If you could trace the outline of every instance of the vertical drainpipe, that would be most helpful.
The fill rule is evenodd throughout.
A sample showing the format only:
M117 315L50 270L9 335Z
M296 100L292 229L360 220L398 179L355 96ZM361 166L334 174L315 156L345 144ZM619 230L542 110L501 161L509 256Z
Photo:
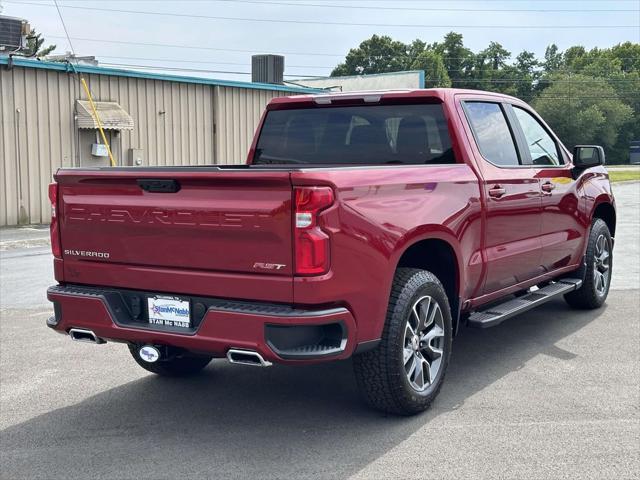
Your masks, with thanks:
M17 107L15 111L16 121L15 135L16 137L15 141L16 147L16 164L17 182L18 206L19 210L18 215L18 224L24 224L28 223L29 218L25 209L22 191L21 155L20 131L21 115L21 109Z

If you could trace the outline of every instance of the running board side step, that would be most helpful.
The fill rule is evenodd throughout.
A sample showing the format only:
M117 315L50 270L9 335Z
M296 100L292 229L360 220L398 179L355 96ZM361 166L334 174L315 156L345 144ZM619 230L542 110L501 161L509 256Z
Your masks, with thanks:
M564 294L577 289L582 285L582 280L574 278L564 278L555 282L519 297L514 298L500 304L494 305L485 310L473 312L468 319L468 326L478 328L487 328L495 326L512 317L536 307Z

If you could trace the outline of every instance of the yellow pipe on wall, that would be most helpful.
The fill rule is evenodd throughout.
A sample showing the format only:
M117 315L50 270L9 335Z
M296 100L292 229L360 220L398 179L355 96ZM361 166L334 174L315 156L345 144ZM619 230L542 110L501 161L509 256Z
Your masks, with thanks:
M94 103L89 89L84 77L81 77L81 82L84 88L86 93L94 115L100 133L103 141L107 149L108 154L110 159L111 166L115 168L116 164L111 151L110 146L105 135L99 116Z

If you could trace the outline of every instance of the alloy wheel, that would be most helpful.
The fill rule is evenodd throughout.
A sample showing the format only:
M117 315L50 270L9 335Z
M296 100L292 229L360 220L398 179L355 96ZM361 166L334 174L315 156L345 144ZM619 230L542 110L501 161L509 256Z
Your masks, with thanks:
M421 392L428 388L436 379L442 362L444 341L444 321L441 308L436 300L430 296L422 296L413 305L411 314L407 320L404 337L403 362L407 378L411 387L417 391Z
M605 295L608 287L610 274L610 247L605 235L600 234L595 243L594 261L593 266L594 283L596 291L599 296Z

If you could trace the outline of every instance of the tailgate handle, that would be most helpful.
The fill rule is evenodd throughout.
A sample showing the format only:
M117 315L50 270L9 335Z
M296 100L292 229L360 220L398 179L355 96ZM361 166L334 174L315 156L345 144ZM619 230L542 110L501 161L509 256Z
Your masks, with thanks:
M177 180L171 179L166 180L164 179L138 179L137 183L144 191L152 193L177 193L180 189L180 185Z

